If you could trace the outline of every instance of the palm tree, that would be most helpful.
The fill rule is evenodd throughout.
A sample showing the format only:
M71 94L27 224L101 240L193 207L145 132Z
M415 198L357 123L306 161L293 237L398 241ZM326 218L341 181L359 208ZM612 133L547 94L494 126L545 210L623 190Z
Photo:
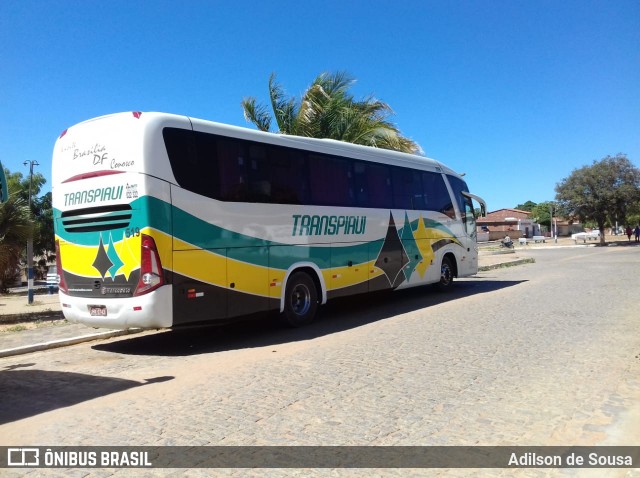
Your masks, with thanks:
M32 231L32 225L28 205L24 199L12 194L6 202L0 205L0 289L5 289L7 282L15 278L19 268L21 254L25 247L28 238Z
M360 101L354 99L347 89L356 81L344 72L338 72L333 74L321 73L304 93L300 100L286 96L282 86L276 82L275 73L271 74L269 81L269 93L273 114L280 134L334 139L353 143L411 153L421 152L420 147L413 141L401 135L397 127L386 118L394 113L389 105L370 96ZM263 131L271 131L272 116L266 106L258 103L254 97L245 97L242 102L245 119Z

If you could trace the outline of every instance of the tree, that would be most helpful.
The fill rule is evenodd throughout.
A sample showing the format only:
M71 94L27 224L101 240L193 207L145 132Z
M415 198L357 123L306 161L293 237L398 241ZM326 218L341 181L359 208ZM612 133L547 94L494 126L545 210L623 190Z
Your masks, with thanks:
M55 250L55 238L53 218L52 197L52 193L50 192L38 198L32 198L33 203L32 208L35 222L34 239L34 251L36 255L47 256L47 259L52 259L49 257Z
M31 180L31 185L28 175L26 176L19 172L12 173L7 169L5 169L9 193L23 200L25 204L28 204L29 198L29 188L31 187L31 212L34 222L33 234L34 246L34 254L37 256L46 256L50 252L55 250L55 242L53 228L53 219L52 200L50 192L38 198L43 185L46 183L46 178L40 173L34 173Z
M294 135L318 138L329 138L364 145L411 153L421 152L420 147L413 141L401 135L397 127L386 119L393 113L389 105L370 96L362 100L355 100L348 90L355 80L342 71L333 74L323 73L318 76L300 98L287 97L282 86L277 81L273 72L269 79L269 95L273 112L273 118L267 106L258 103L254 97L245 97L242 102L245 119L263 131L271 131L272 121L274 117L280 134Z
M556 185L556 198L562 207L570 216L579 218L583 222L589 220L594 221L602 233L607 224L628 221L628 214L638 207L640 200L640 170L634 166L624 154L619 154L614 157L608 156L598 161L594 161L592 165L576 169L566 178ZM600 235L600 242L604 244L604 234Z
M532 215L540 225L548 226L550 232L552 231L551 226L551 209L552 207L555 214L556 207L555 203L547 201L537 204L531 209Z
M5 290L8 284L12 282L18 275L20 271L20 264L22 252L24 251L27 240L32 231L32 225L27 202L17 194L9 194L9 199L4 203L0 204L0 290Z
M1 225L0 234L0 288L4 287L15 278L25 251L28 236L25 231L33 234L34 255L42 257L35 272L40 275L45 274L47 260L51 260L55 245L53 226L53 215L51 193L38 197L42 187L47 181L41 173L34 173L31 179L31 210L28 210L30 179L19 172L12 173L5 167L5 172L9 194L9 200L3 206L0 216Z
M27 204L29 199L29 195L30 181L28 176L24 177L22 173L18 172L12 173L5 167L5 172L8 186L9 194L14 194L23 199ZM31 195L32 199L37 197L42 187L46 182L46 178L40 173L37 172L33 174L31 181ZM34 210L34 203L32 200L32 210Z
M637 202L637 203L630 205L627 217L627 223L630 225L640 225L640 202Z
M517 205L515 208L519 210L531 212L536 205L536 203L529 200L522 204Z

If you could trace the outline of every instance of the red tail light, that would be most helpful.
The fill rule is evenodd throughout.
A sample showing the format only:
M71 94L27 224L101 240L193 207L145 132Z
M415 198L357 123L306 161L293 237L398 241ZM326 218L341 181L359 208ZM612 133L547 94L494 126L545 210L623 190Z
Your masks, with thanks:
M141 234L141 259L140 278L133 296L138 296L152 291L165 284L161 261L154 239L146 234Z
M64 272L61 265L61 256L60 251L59 240L55 240L56 262L57 272L58 286L59 290L65 293L69 292L66 283L64 276Z

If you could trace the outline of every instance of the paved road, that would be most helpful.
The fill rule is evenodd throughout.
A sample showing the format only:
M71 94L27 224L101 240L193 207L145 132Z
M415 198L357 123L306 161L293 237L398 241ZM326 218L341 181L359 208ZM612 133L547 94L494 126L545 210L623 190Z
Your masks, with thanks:
M537 263L480 273L479 277L460 281L455 293L442 295L425 290L404 292L390 301L375 298L333 305L319 322L303 330L286 330L267 324L252 323L230 327L143 334L14 357L0 359L0 389L3 393L0 414L0 445L542 445L640 445L640 345L637 296L640 256L638 248L613 247L532 251ZM471 470L383 470L373 476L475 476ZM215 473L236 476L292 476L292 470L281 471L219 470ZM320 470L300 472L298 476L372 476L370 472ZM560 470L520 470L519 476L565 476ZM131 476L131 471L99 470L94 476ZM484 476L514 476L514 470L481 470ZM67 476L69 471L39 470L31 476ZM612 476L638 476L638 470L612 470ZM603 470L581 471L579 476L603 476ZM211 472L190 470L191 476L208 476Z

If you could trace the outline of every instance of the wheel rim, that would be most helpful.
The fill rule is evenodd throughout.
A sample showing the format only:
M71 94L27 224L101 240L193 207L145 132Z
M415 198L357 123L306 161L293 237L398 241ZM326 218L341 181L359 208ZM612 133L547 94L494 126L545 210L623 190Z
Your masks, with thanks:
M311 295L309 290L307 286L303 284L297 284L293 289L291 293L290 302L292 311L297 315L301 316L306 314L309 310L311 306Z
M445 262L445 263L442 264L441 269L441 282L443 285L447 285L451 282L452 278L452 272L451 268L449 264Z

